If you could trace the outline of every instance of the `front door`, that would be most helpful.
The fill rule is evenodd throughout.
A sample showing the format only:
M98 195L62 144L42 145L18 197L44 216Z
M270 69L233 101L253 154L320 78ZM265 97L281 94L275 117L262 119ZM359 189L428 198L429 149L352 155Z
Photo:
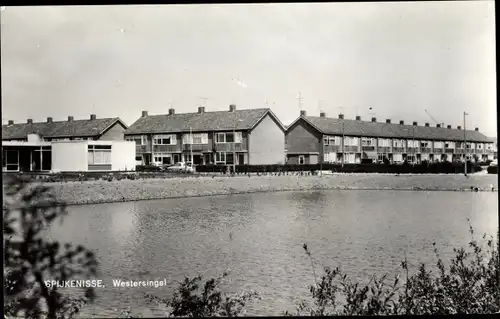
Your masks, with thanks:
M196 154L198 155L193 155L193 164L196 165L203 165L203 159L202 155Z
M245 163L245 154L240 153L239 155L238 153L238 164L240 165L244 165Z
M212 162L211 154L207 153L208 154L204 154L204 165L208 165L213 163Z
M165 157L167 156L163 157L162 158L162 164L165 165L169 165L173 164L172 162L172 158L170 157Z
M173 162L175 163L180 162L180 154L173 154Z

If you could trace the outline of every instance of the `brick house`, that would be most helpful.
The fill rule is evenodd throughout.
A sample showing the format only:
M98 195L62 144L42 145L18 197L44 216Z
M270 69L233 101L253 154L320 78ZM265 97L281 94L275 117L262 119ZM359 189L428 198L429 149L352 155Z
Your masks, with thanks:
M323 111L319 116L306 116L306 111L301 111L300 117L287 127L286 138L287 162L291 164L339 163L359 163L363 160L378 162L385 160L395 163L406 161L416 163L423 161L462 161L466 158L478 160L493 159L493 141L483 134L478 129L465 131L459 126L455 129L450 126L444 127L439 126L432 127L427 123L420 127L416 121L411 125L405 125L403 120L397 124L388 119L382 123L373 118L369 121L362 121L358 115L355 120L345 119L343 115L339 114L338 118L328 118Z
M147 111L142 111L142 116L125 131L125 139L136 142L136 156L137 164L152 165L167 165L179 162L192 162L196 165L213 164L225 165L234 164L275 164L284 163L285 159L285 129L279 120L269 108L236 110L236 105L230 105L229 110L223 111L206 112L204 107L199 107L198 112L176 114L174 109L169 109L169 114L157 115L148 115Z

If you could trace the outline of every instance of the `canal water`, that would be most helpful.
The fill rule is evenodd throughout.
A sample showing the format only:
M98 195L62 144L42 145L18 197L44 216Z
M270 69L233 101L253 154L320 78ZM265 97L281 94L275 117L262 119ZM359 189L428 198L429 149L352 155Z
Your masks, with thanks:
M255 290L260 292L262 299L250 304L247 315L281 315L284 310L295 310L298 300L309 296L308 287L314 280L311 264L302 247L306 242L316 263L316 272L320 274L322 265L339 266L355 279L364 282L373 274L397 273L406 252L410 265L416 266L419 262L436 263L432 242L436 243L443 257L450 258L453 249L466 245L470 239L467 221L469 217L476 233L496 235L498 220L497 193L478 192L340 191L304 192L266 193L226 196L120 203L69 207L69 214L62 225L54 224L49 231L49 237L76 244L82 244L96 252L100 267L99 279L103 280L106 287L97 289L97 301L83 309L82 316L115 317L118 310L130 307L134 312L149 316L163 316L162 308L144 301L144 292L167 298L185 276L203 275L209 278L229 269L230 275L223 289L233 292ZM167 279L168 286L155 288L113 288L112 279L133 280L154 280Z

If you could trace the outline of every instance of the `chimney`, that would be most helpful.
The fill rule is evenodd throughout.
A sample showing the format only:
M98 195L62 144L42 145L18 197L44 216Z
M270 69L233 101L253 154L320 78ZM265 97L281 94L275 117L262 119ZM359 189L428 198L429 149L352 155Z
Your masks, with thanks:
M205 108L203 107L198 107L198 114L203 114L205 112Z
M300 112L300 116L306 116L306 111L305 110L301 110Z
M74 117L72 116L68 116L68 122L72 122L74 119Z
M33 122L33 120L31 119L27 119L27 124L32 124Z
M96 114L91 114L90 116L90 120L96 120Z
M234 112L236 109L236 105L235 104L231 104L229 107L229 111L232 112Z
M168 115L169 114L170 115L174 115L175 113L175 109L174 108L170 108L169 111Z
M47 123L52 123L53 122L53 118L51 117L47 117Z
M475 131L479 132L479 127L478 129L476 126Z
M404 121L402 120L400 120L399 124L402 125L404 125Z
M14 123L14 121L13 120L9 120L8 123L8 125L13 125Z
M418 126L418 124L415 120L413 123L414 126Z
M142 111L142 116L140 117L147 117L148 115L148 111Z
M386 119L386 123L389 124L391 123L391 120L390 119Z
M361 121L361 116L357 116L355 117L356 121Z
M457 126L457 129L460 130L461 130L461 126Z
M435 127L440 128L441 126L441 124L437 124L437 126Z
M425 123L425 127L429 127L430 126L429 123Z
M447 128L450 129L453 127L451 125L447 125Z
M338 117L340 119L344 119L344 115L343 114L339 114Z
M376 118L374 117L372 117L371 121L374 122L376 122Z
M320 116L321 118L325 118L326 116L325 112L320 112Z

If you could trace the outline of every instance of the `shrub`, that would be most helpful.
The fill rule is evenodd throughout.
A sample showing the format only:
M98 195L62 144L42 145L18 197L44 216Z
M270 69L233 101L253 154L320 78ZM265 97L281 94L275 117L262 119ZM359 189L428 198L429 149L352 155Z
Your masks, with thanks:
M84 298L75 298L63 296L55 287L50 288L44 284L46 279L61 281L72 279L80 279L89 278L97 274L97 263L93 253L80 246L74 248L69 244L62 245L58 242L51 242L43 239L42 230L56 220L61 220L66 213L65 204L57 201L49 188L40 185L31 188L29 182L22 178L16 177L8 181L4 191L4 266L4 316L38 318L42 317L55 318L64 318L73 316L83 304L92 300L94 296L94 289L86 289Z
M303 300L297 309L297 315L311 315L315 316L336 315L420 315L443 314L483 314L496 313L500 311L500 260L499 252L500 242L500 231L497 235L497 246L495 246L493 238L487 239L485 234L482 238L487 241L485 253L473 236L474 232L470 225L470 231L472 238L469 244L470 252L463 248L454 250L455 255L451 260L450 265L447 270L434 244L434 249L437 259L438 274L434 274L422 263L417 272L410 277L408 263L406 258L401 264L402 269L406 275L406 282L401 285L399 274L388 284L386 274L379 280L374 275L367 285L360 288L359 283L354 283L338 268L324 267L324 273L320 280L316 280L313 260L306 244L304 249L312 264L315 284L309 287L314 302L311 308ZM338 298L343 296L344 302L339 302ZM291 315L286 311L284 315Z
M488 166L487 170L488 174L498 174L498 166Z
M145 295L147 301L163 305L167 307L167 317L210 317L215 316L234 317L244 314L246 304L258 298L258 293L254 292L246 292L235 294L222 293L219 287L223 280L229 275L226 271L220 277L210 279L202 283L202 276L196 276L192 278L186 277L176 290L171 298L164 299L150 294Z
M137 165L136 167L136 171L139 172L152 172L161 171L161 167L160 167L153 165Z

